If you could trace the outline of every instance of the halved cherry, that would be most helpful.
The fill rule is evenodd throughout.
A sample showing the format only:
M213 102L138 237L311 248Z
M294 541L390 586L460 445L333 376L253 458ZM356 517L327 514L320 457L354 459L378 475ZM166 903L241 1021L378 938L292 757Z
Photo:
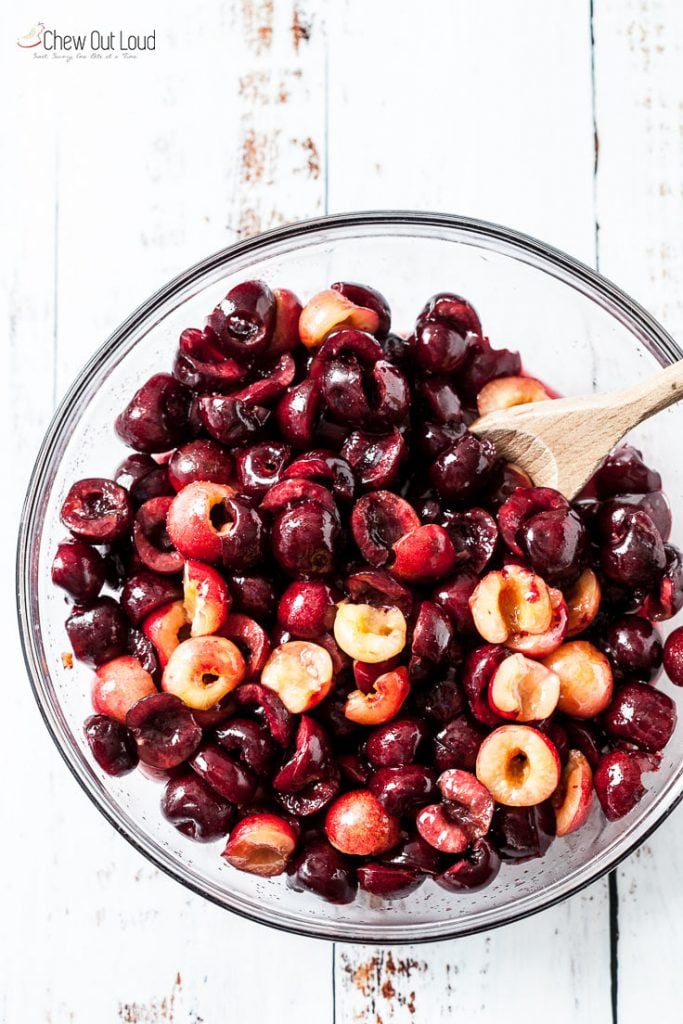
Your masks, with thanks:
M355 503L351 517L351 527L354 539L364 559L373 566L382 566L390 559L392 546L405 535L420 526L420 519L411 505L404 499L390 491L373 491L363 496Z
M480 416L521 405L536 402L550 400L552 396L541 382L535 378L520 376L512 376L498 378L487 383L477 395L477 407Z
M552 795L560 780L560 758L552 741L538 730L525 725L505 725L494 730L483 741L477 757L476 776L486 787L497 803L509 806L532 806L542 802Z
M589 816L593 794L592 769L584 754L577 750L570 750L567 762L562 772L560 782L552 800L556 821L556 835L561 836L569 834L581 827Z
M164 670L162 681L162 689L179 697L190 707L200 710L208 710L240 684L245 676L246 666L241 653L234 643L224 637L211 636L192 638L184 641L172 653Z
M259 675L262 671L267 661L271 651L271 643L265 630L251 617L238 613L230 613L219 630L217 634L234 642L246 656L246 678L251 679Z
M508 499L499 508L497 516L501 534L510 551L519 556L524 554L518 538L519 533L526 520L537 513L557 509L569 509L569 503L565 497L557 491L551 488L535 487L518 487Z
M379 676L374 682L372 690L368 693L358 690L353 691L348 695L344 710L345 718L362 725L380 725L395 717L411 691L407 668L399 668Z
M549 586L548 592L552 609L552 617L550 627L541 634L525 633L517 633L510 636L506 642L506 646L512 650L536 658L544 658L563 644L567 632L568 610L562 592Z
M502 661L492 676L489 686L489 701L494 712L504 718L523 722L540 721L549 717L557 706L560 690L560 679L557 674L538 662L517 653Z
M276 693L262 685L257 683L244 683L234 691L234 699L239 706L250 707L256 707L258 713L263 717L273 739L281 746L285 747L289 745L294 729L294 720L292 716Z
M416 826L421 837L432 847L442 853L454 855L463 853L469 845L469 838L464 828L459 824L448 817L443 804L432 804L420 810L416 818Z
M396 607L378 608L368 604L354 604L347 602L340 602L334 624L334 633L335 639L340 648L353 659L371 664L385 661L399 654L405 648L407 626L404 614Z
M548 587L541 577L518 565L511 564L498 571L488 573L478 584L469 600L469 605L475 626L482 637L490 643L506 643L513 634L543 634L551 627L553 611Z
M446 804L445 808L446 816L464 830L470 843L485 836L491 827L494 809L494 801L487 788L472 773L456 769L449 769L440 776L437 783Z
M221 558L223 533L229 532L232 522L226 511L226 502L234 496L234 489L227 485L198 481L194 481L183 488L172 501L168 510L167 529L172 542L185 558L216 563Z
M141 699L157 692L152 676L145 670L137 659L131 656L123 656L100 665L94 676L92 688L92 704L96 712L113 718L120 722L125 722L126 715L130 708Z
M592 569L586 569L574 584L564 592L568 612L567 631L567 637L574 637L583 632L594 620L599 610L601 598L601 588L597 577Z
M284 872L297 844L297 836L293 828L285 819L270 813L256 813L244 817L232 831L222 855L229 864L239 870L265 877L273 877Z
M295 350L298 346L300 341L298 328L299 320L303 307L297 296L291 291L287 289L273 289L276 307L275 314L275 325L272 338L268 350L268 355L274 355Z
M372 689L376 680L381 676L398 668L400 661L400 656L396 656L386 661L372 664L368 664L357 660L353 661L353 673L357 688L364 693L369 693Z
M335 290L327 289L316 294L303 308L299 321L299 333L301 340L306 347L312 349L319 347L327 336L333 331L343 327L347 327L362 331L367 331L372 334L377 330L380 322L378 314L367 307L359 306Z
M195 637L213 634L218 631L226 619L231 601L231 597L226 583L222 576L213 568L195 560L188 560L185 564L183 577L184 599L185 610L191 625L191 636Z
M298 792L311 783L328 774L331 758L331 747L327 734L320 724L307 715L302 715L296 735L294 753L283 765L273 780L273 787L282 792Z
M333 669L332 660L328 652L320 645L304 641L291 641L281 645L273 650L261 673L261 684L278 694L284 705L291 713L296 714L306 711L322 701L330 691L333 683Z
M183 601L176 601L159 608L148 616L143 623L143 631L145 635L153 644L156 650L161 668L164 668L173 652L179 644L190 637L190 621Z
M140 761L154 769L166 770L177 767L190 757L201 743L202 730L189 709L179 698L167 693L155 693L137 702L127 713L126 722L136 741Z
M558 704L558 709L574 718L587 719L599 714L609 705L613 690L613 674L609 660L604 654L587 641L574 640L561 646L544 660L544 665L556 673L560 679L560 694Z

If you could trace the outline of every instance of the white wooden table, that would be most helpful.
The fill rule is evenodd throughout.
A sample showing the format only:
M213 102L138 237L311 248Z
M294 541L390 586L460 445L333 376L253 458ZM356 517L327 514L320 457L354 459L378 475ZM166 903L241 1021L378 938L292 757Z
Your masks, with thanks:
M2 7L1 96L7 98L0 137L2 161L2 483L0 567L4 653L0 865L3 884L0 974L3 1024L221 1024L295 1019L301 1024L386 1024L407 1021L605 1022L680 1021L683 1000L681 862L683 814L677 814L611 878L555 909L505 929L453 943L394 949L352 947L290 937L247 923L204 902L153 869L107 825L78 789L48 738L30 694L16 637L12 578L16 525L30 465L55 403L91 351L150 292L186 265L248 233L315 214L362 208L440 209L499 221L544 239L599 267L648 306L669 329L683 337L683 4L678 0L370 0L158 0L98 5L72 0L41 6L22 1ZM156 31L156 51L133 60L40 61L14 43L41 17L60 31Z

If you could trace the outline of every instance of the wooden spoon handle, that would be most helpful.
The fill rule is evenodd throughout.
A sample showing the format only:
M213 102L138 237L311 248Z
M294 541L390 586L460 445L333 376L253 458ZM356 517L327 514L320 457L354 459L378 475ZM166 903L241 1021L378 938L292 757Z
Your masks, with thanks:
M609 393L611 401L619 400L621 407L620 411L624 424L624 433L661 410L683 399L683 359L656 374L635 385Z

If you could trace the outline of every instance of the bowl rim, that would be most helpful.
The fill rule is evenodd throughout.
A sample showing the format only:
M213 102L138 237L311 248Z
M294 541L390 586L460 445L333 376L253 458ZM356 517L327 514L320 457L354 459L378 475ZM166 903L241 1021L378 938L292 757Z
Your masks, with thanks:
M21 648L33 695L45 725L64 762L92 803L122 837L157 868L202 898L245 919L289 933L326 940L378 945L397 945L443 941L488 931L526 918L563 902L611 872L657 830L683 799L683 789L647 827L637 839L579 882L518 912L512 909L501 919L478 926L468 926L450 934L391 935L386 937L356 933L354 925L336 921L333 927L316 919L311 927L279 920L276 913L265 917L225 900L207 891L144 845L117 821L86 776L77 769L59 735L38 687L44 673L31 624L28 564L33 522L41 496L44 470L63 425L64 417L105 361L122 346L131 331L181 289L201 280L205 275L235 259L259 252L272 244L346 228L394 228L399 226L450 231L454 229L477 240L502 243L519 254L539 258L607 299L631 323L651 338L669 363L683 358L683 351L657 320L642 306L609 279L563 251L522 232L484 220L439 212L399 210L371 210L328 215L289 223L232 244L193 264L159 288L119 325L89 359L67 389L52 416L35 459L22 507L17 546L15 586ZM434 925L416 925L427 930Z

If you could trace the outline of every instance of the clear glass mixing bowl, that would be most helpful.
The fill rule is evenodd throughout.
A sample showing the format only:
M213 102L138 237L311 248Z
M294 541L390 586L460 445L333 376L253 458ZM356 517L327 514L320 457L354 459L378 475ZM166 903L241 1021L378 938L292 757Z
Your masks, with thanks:
M440 214L389 212L345 215L296 224L239 243L199 263L158 291L112 334L78 376L59 407L37 457L26 500L19 538L17 587L20 624L28 672L42 715L65 761L91 799L115 827L152 862L197 893L243 916L293 932L348 941L409 942L443 939L492 928L548 907L594 881L632 851L675 808L683 793L680 729L666 749L660 772L644 776L649 792L627 819L607 825L596 807L586 826L568 838L556 841L543 859L503 868L494 886L474 894L450 895L429 881L409 898L389 903L362 895L350 906L336 907L288 889L283 879L264 880L230 869L219 855L221 844L198 845L182 837L159 813L160 787L136 772L119 780L106 776L93 763L83 739L82 722L90 712L88 668L63 668L65 600L50 584L50 563L62 533L58 512L70 484L81 476L109 475L125 454L113 430L114 418L137 386L153 373L170 367L180 330L198 324L232 285L246 278L260 278L306 297L337 279L368 281L388 296L397 330L408 330L425 299L438 290L454 290L473 301L494 344L521 350L526 369L568 395L625 385L683 356L676 344L643 308L602 277L549 246L498 226ZM683 405L667 410L637 431L633 439L665 477L665 485L674 506L674 543L683 545L683 469L678 440L683 434Z

